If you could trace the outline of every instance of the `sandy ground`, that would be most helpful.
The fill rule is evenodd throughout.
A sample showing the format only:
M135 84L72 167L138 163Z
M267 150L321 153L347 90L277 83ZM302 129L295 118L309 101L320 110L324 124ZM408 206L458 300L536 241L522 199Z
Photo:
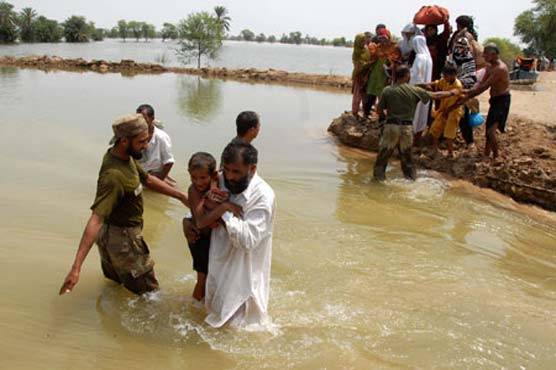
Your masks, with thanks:
M512 86L512 103L510 112L512 116L519 119L541 123L552 126L556 126L556 72L542 72L539 81L532 87ZM481 106L481 111L485 113L488 111L488 93L484 93L480 98Z

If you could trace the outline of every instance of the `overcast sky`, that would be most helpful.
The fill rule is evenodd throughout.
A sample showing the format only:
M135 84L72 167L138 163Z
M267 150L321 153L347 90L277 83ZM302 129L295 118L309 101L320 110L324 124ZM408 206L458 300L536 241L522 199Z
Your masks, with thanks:
M232 21L231 33L235 35L247 27L256 33L274 34L278 35L298 30L313 36L330 38L341 36L352 38L357 32L373 29L377 23L386 23L393 32L398 35L402 27L412 19L416 11L426 2L414 0L340 0L336 1L290 0L182 0L178 1L164 0L7 0L19 10L24 7L30 6L47 17L62 21L70 15L82 15L95 22L97 27L110 28L120 19L146 21L159 27L165 22L177 22L191 12L206 10L211 11L215 5L222 5L228 8ZM528 0L503 1L499 0L442 0L435 3L447 7L452 15L452 23L458 15L467 14L475 17L480 39L492 36L500 36L514 39L513 34L514 19L521 12L532 7L532 2Z

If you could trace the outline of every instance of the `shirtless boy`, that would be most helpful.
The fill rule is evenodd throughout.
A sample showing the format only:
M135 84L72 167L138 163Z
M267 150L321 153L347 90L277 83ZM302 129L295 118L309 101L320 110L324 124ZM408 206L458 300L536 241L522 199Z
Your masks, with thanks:
M511 99L509 83L509 75L508 68L504 62L500 60L500 52L497 46L493 44L489 44L484 47L483 57L487 63L485 76L481 82L475 87L465 91L466 97L459 103L464 103L468 100L481 94L490 88L490 98L489 102L490 106L486 122L486 142L484 154L487 159L492 151L494 160L499 156L499 150L496 135L497 129L504 134L507 119L509 114Z

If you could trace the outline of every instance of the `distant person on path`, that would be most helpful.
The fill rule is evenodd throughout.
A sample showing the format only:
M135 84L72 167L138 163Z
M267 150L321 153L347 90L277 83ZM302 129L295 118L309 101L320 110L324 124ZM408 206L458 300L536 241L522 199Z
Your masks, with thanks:
M98 244L101 261L101 266L105 277L125 286L129 290L136 294L140 294L158 289L159 285L154 272L154 262L150 256L149 249L142 235L143 219L143 185L155 191L172 197L182 202L185 206L189 206L187 195L170 186L158 178L145 172L137 162L141 157L141 152L147 147L149 136L147 123L141 114L133 114L119 119L112 125L115 143L104 156L98 179L96 197L91 207L92 213L83 234L73 265L60 290L60 294L69 293L79 281L82 265L94 242Z
M370 62L370 54L367 46L370 40L363 32L355 36L352 57L353 66L352 79L352 113L355 117L359 117L359 110L365 94L365 87L368 77Z
M458 93L456 90L444 92L428 92L422 88L410 85L411 73L409 67L402 65L396 70L396 83L384 89L382 96L377 109L382 121L386 120L380 140L379 153L374 168L374 178L378 181L384 181L387 164L394 151L398 149L400 155L402 168L405 177L412 180L416 180L416 172L412 158L413 132L413 120L418 103L423 102L427 103L432 99L441 99L454 96Z
M452 31L449 21L446 21L442 34L438 34L438 25L428 25L424 28L424 32L433 63L433 70L432 79L435 81L440 79L444 65L445 65L448 54L448 44Z
M411 68L411 79L409 83L412 85L425 84L430 83L432 79L433 62L429 50L427 46L425 37L421 35L415 35L412 40L413 48L416 54L414 62ZM417 106L413 122L413 127L415 138L415 144L419 146L421 137L427 128L429 117L429 102L420 101Z
M143 153L142 158L138 161L145 171L154 176L168 183L174 187L177 183L168 175L175 161L172 151L172 144L169 135L163 130L156 126L155 121L155 112L152 106L147 104L143 104L138 107L136 112L142 114L146 121L149 127L149 141L147 149Z
M510 87L509 83L510 79L507 65L500 59L500 52L498 48L495 44L490 44L484 47L484 58L487 64L485 75L481 82L475 87L467 91L467 97L461 102L464 103L468 100L477 96L490 89L490 98L489 102L490 106L486 122L486 143L484 153L485 157L489 157L492 151L493 159L497 158L499 154L499 149L495 131L505 132L506 122L508 118L511 102Z
M208 314L205 321L212 327L220 327L227 323L239 327L266 324L270 283L273 225L275 210L275 195L272 189L257 173L258 152L251 144L235 144L231 143L223 151L223 173L220 177L220 190L230 192L230 201L241 208L241 216L232 212L233 207L227 202L215 208L207 218L206 223L221 221L221 226L212 230L205 301Z

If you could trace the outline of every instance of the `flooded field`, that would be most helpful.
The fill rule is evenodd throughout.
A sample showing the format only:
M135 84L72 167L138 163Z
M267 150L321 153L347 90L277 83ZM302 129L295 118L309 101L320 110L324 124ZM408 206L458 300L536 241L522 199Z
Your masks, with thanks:
M423 171L415 184L404 181L399 168L394 165L384 186L371 182L373 156L339 147L325 133L331 119L350 106L350 97L344 94L289 87L244 84L174 75L124 77L114 74L50 72L0 68L0 172L0 261L4 269L0 287L0 356L3 369L228 368L232 369L485 368L552 369L556 361L556 216L516 204L503 197ZM191 306L190 296L194 283L191 259L180 226L185 210L179 203L151 193L145 195L145 237L150 245L162 291L137 298L102 277L97 250L93 249L83 269L80 283L71 295L60 297L56 293L70 266L93 200L100 161L109 144L112 119L150 102L172 138L177 161L171 174L184 190L189 184L185 169L190 154L203 149L217 156L234 134L236 113L251 108L262 116L262 134L254 143L260 152L259 174L274 188L279 203L274 238L270 309L273 325L267 332L239 332L231 329L213 330L203 323L203 312Z

